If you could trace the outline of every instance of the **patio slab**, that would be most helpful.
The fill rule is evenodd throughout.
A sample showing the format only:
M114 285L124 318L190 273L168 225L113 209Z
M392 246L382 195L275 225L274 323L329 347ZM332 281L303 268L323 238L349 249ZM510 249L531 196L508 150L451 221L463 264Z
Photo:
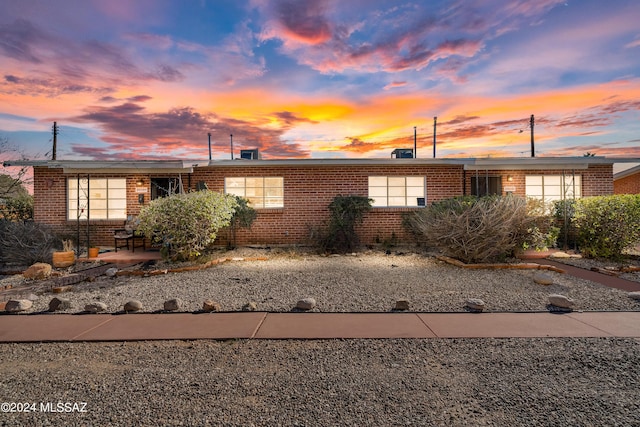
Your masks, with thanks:
M389 338L434 338L435 336L414 313L269 313L254 338L263 339L322 339Z
M0 316L0 342L38 342L61 341L71 341L79 335L95 328L108 324L114 316L101 314L91 315L43 314L34 315L18 314L13 315L4 315Z
M509 337L522 338L549 337L605 337L613 335L598 328L577 320L565 314L534 313L422 313L418 315L437 337L444 338L505 338Z
M251 338L266 315L262 312L249 313L237 312L227 313L158 313L149 314L148 313L113 315L111 321L103 327L98 326L74 337L74 341L125 341L148 340L195 339L237 339Z
M585 313L574 313L568 314L568 316L583 323L618 337L635 337L640 338L640 312L587 312Z

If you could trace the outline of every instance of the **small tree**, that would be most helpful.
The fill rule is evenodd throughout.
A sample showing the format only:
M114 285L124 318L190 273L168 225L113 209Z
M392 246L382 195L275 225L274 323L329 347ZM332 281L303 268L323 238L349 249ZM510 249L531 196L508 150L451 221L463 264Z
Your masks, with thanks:
M238 228L250 228L257 216L257 211L250 206L248 200L236 195L236 201L237 205L232 216L231 221L232 245L236 247L236 233Z
M359 239L355 230L356 225L362 223L365 213L371 209L372 199L361 196L336 196L329 206L331 214L328 226L326 232L320 239L320 246L324 251L345 253L350 252L357 248L359 244Z
M237 203L236 197L232 195L224 195L209 190L177 194L155 200L140 211L138 230L156 242L160 242L170 247L173 253L173 259L192 259L200 255L202 251L215 241L219 229L230 225Z

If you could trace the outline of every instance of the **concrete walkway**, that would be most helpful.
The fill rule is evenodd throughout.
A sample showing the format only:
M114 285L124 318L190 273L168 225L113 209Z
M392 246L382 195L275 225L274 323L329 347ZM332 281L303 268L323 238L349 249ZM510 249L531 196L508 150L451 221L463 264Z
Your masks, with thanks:
M433 338L574 337L625 337L640 338L640 312L578 312L555 314L546 312L532 313L280 313L255 312L225 312L221 313L114 314L72 315L62 314L0 315L0 342L53 342L120 341L191 339L282 339Z

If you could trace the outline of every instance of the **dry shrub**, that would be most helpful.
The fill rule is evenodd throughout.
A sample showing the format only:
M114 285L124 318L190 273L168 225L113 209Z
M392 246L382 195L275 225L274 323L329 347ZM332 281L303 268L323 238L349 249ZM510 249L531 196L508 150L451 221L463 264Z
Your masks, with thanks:
M535 217L529 215L526 199L511 195L499 197L495 196L478 198L474 197L459 197L435 203L406 217L405 224L415 234L423 238L429 246L436 247L445 253L466 262L478 263L494 261L506 257L526 241L527 231L535 221Z
M14 265L27 266L37 262L51 262L51 253L60 244L60 240L47 225L36 223L30 221L24 222L16 222L0 221L0 258L5 265Z

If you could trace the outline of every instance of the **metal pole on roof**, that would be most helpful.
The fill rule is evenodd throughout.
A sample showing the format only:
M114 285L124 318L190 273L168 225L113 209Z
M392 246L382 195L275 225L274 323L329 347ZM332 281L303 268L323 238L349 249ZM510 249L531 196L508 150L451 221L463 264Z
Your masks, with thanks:
M535 157L534 138L534 123L535 121L533 113L530 118L530 122L531 142L531 157Z
M230 134L230 144L231 156L231 160L235 159L234 158L233 147L233 136L234 135Z
M433 137L433 158L436 158L436 139L437 121L437 116L434 116L434 123L433 128L434 126Z
M211 162L212 158L211 143L211 133L208 133L208 145L209 159Z
M414 126L414 158L417 158L417 128L418 127Z

